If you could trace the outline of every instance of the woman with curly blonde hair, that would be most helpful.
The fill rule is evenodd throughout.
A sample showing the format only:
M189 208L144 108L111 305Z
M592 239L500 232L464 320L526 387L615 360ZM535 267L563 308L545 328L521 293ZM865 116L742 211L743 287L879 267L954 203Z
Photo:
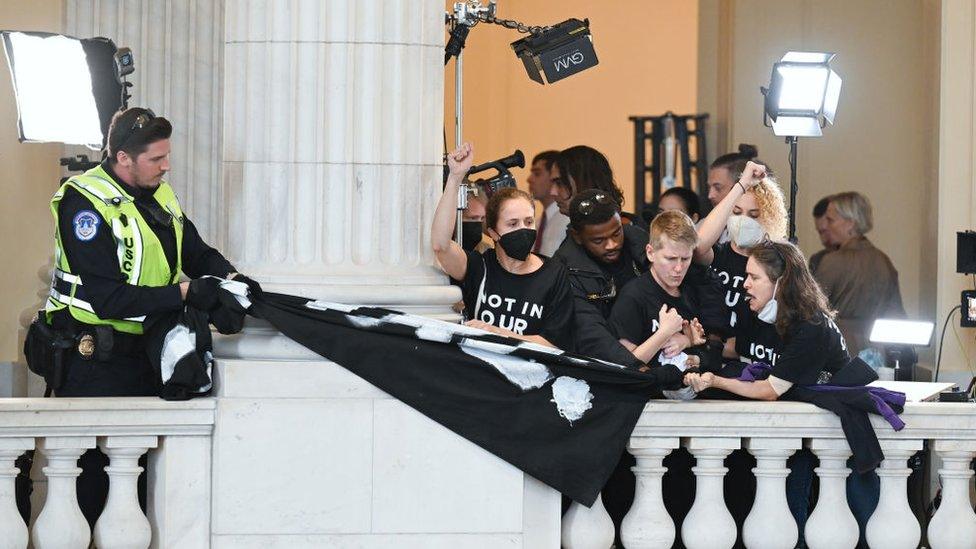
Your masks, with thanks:
M785 238L787 227L787 212L783 194L770 168L758 160L747 162L739 180L722 200L713 209L698 227L699 243L694 252L694 261L699 264L710 265L717 273L726 287L726 305L733 311L729 323L734 326L736 317L734 311L742 296L749 250L767 239L779 240ZM728 242L715 245L726 228L731 238Z

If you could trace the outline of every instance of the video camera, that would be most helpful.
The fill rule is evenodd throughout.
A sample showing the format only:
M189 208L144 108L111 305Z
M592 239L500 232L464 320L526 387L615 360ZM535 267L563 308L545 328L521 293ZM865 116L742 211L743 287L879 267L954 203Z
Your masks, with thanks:
M516 167L521 168L525 166L524 156L521 150L515 150L513 154L499 159L474 166L467 173L468 176L490 169L494 169L498 172L493 176L484 180L484 185L488 199L501 188L512 187L516 187L516 181L508 169Z

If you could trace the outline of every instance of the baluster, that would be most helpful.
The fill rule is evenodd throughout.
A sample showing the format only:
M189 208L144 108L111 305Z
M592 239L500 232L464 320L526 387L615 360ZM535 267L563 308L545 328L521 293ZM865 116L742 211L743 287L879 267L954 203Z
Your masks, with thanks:
M686 446L696 459L697 464L692 470L696 477L696 493L694 503L681 527L682 540L688 549L715 549L730 548L734 545L737 535L736 525L724 502L723 487L723 479L727 469L722 462L734 450L740 448L740 438L707 438L697 437L689 439Z
M934 444L934 450L942 458L943 466L939 471L942 481L942 497L941 504L930 522L928 529L928 540L933 549L953 549L972 548L976 537L976 514L973 510L970 499L970 480L974 474L969 465L976 454L976 441L937 440Z
M757 467L752 470L756 477L757 485L755 502L743 525L743 543L751 549L793 549L798 541L798 530L794 517L790 511L786 496L786 479L790 471L786 466L787 459L802 445L802 438L758 438L746 440L745 446L757 460Z
M151 528L148 520L141 510L138 499L137 486L138 477L143 470L138 464L139 458L150 448L156 448L158 440L156 436L110 436L99 439L99 447L110 459L110 465L105 468L110 482L105 508L95 524L94 539L96 546L100 549L145 549L151 543Z
M592 507L588 508L576 502L573 503L562 519L562 548L567 549L610 549L614 542L615 532L613 523L602 501L602 494L598 496Z
M867 523L865 535L868 543L871 547L881 547L893 549L913 549L918 546L921 536L921 528L908 503L907 481L911 471L907 466L907 460L916 452L923 448L923 440L880 440L885 459L877 470L880 480L880 496L878 506Z
M668 549L673 545L676 533L675 526L664 505L662 491L662 478L667 469L663 465L664 458L680 445L679 438L642 438L632 437L628 446L630 453L635 456L637 464L632 469L636 476L635 496L633 505L626 515L621 526L621 538L624 546L630 549Z
M821 465L815 470L820 480L820 488L818 501L816 507L809 517L805 529L805 541L810 549L839 549L856 547L859 536L858 525L846 499L846 480L851 471L845 464L852 453L845 439L813 439L808 446L819 459Z
M19 470L15 466L15 460L26 451L34 448L34 438L0 438L0 534L0 549L23 549L27 547L29 537L27 527L16 506L15 487L15 480Z
M49 464L42 469L48 480L48 489L44 506L33 527L33 544L36 549L85 549L89 546L91 535L89 526L79 507L76 491L76 481L81 472L77 462L82 453L95 446L95 437L49 437L38 440L37 448L46 458Z

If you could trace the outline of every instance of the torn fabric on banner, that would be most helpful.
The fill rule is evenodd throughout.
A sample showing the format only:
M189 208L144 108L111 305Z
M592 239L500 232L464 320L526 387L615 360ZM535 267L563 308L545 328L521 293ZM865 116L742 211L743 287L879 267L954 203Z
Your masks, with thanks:
M675 366L665 366L642 372L463 326L379 308L349 306L266 292L251 296L251 313L270 322L279 332L345 368L428 417L584 505L592 505L619 460L649 396L662 388L680 388L681 374Z

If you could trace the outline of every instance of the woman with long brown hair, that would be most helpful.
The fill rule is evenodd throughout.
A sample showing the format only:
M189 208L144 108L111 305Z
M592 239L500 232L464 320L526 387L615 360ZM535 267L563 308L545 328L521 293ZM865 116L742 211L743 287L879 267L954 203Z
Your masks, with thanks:
M711 373L685 375L685 382L697 392L713 387L751 399L772 400L797 398L790 393L794 386L810 386L830 383L832 376L851 362L844 339L834 320L827 298L808 269L804 256L796 246L788 242L767 240L750 249L744 285L746 302L739 304L734 336L726 342L726 349L733 347L740 360L748 364L763 363L771 367L767 378L748 381L717 376ZM787 497L801 537L809 510L807 504L813 473L814 458L808 450L801 450L791 458L789 465L792 471L787 481ZM848 480L848 497L863 538L865 525L877 505L880 481L874 472L852 474Z
M718 377L710 373L688 375L685 382L699 391L713 386L751 399L777 400L795 385L810 385L826 383L833 374L848 364L850 358L843 338L833 319L826 297L811 274L799 249L791 243L779 241L764 241L750 250L744 285L748 310L741 310L735 329L734 347L743 362L762 362L772 366L768 379L750 382Z

